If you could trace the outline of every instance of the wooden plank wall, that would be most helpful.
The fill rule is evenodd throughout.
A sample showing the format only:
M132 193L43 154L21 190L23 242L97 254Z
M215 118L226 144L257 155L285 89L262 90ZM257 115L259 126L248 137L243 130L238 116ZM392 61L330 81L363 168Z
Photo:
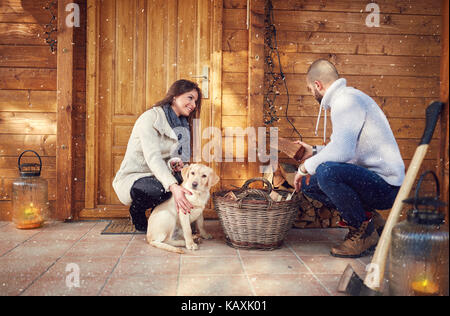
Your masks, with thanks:
M403 0L399 1L380 0L381 15L381 28L368 28L363 24L367 15L364 10L368 1L352 0L328 1L274 0L275 20L278 29L279 47L291 94L290 115L307 142L319 143L321 139L313 135L317 106L304 85L305 73L310 63L317 58L328 58L336 63L338 68L351 84L374 97L388 116L407 165L413 155L424 126L422 117L426 106L439 96L439 70L441 50L440 37L440 1ZM33 149L42 154L44 163L43 175L49 182L49 197L53 207L56 194L56 57L43 41L44 24L51 18L42 8L46 0L3 0L0 5L0 220L8 220L11 216L11 182L17 175L16 159L24 149ZM223 66L222 127L247 127L249 47L246 0L224 0L223 23ZM80 0L82 26L75 30L75 74L76 98L74 108L74 151L75 155L74 184L75 217L84 205L86 96L85 91L86 0ZM241 185L247 178L247 165L244 158L244 162L222 163L222 186ZM422 169L436 169L439 141L435 139ZM283 118L279 124L281 136L295 137ZM280 100L285 103L286 96L281 95Z
M30 149L37 151L43 158L43 176L49 183L49 200L54 211L56 196L56 88L57 76L56 71L57 55L52 53L49 46L44 41L44 25L50 21L51 15L43 9L47 1L41 0L3 0L0 5L0 220L11 220L11 184L14 178L18 177L17 164L17 158L23 150ZM83 186L79 186L77 182L83 182L84 176L84 142L85 90L85 1L78 1L81 11L82 23L81 27L75 29L75 54L76 66L75 77L76 97L74 103L74 115L76 135L73 140L76 159L74 179L76 204L83 200Z
M381 23L379 28L369 28L364 24L368 13L364 12L368 1L344 0L337 1L273 0L275 22L278 32L279 50L290 93L289 115L297 128L303 135L306 142L321 143L322 131L318 138L313 134L319 106L306 90L305 77L309 65L318 58L326 58L335 63L341 75L347 79L349 84L365 92L374 98L386 114L399 144L405 162L408 167L424 128L424 113L428 104L439 98L441 4L440 0L378 1L381 12ZM247 76L248 62L248 50L246 20L246 0L226 0L224 4L224 70L223 77L224 97L223 126L245 126ZM226 183L239 184L246 176L244 164L224 164L222 177ZM437 132L421 170L436 170L439 145ZM282 118L276 125L280 128L280 137L296 137L286 119ZM286 93L281 89L279 116L283 117L285 111ZM434 190L428 182L426 191ZM332 134L329 127L328 135Z
M223 41L222 45L223 51L222 95L222 128L231 127L241 127L245 129L247 125L248 115L247 111L248 99L248 74L249 60L248 56L249 44L249 33L247 27L247 1L224 0L223 21ZM221 184L223 189L228 188L232 185L241 186L248 178L248 168L245 159L247 148L245 143L245 148L244 155L235 152L235 161L242 158L242 162L222 163L221 173Z

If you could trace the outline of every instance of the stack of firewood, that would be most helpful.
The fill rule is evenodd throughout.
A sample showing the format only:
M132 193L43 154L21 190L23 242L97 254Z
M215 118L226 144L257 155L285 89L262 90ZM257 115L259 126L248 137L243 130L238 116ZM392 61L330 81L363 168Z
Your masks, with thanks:
M313 200L304 195L303 195L300 202L300 210L294 224L295 227L300 228L325 228L338 227L338 223L342 220L338 212L323 205L321 202Z

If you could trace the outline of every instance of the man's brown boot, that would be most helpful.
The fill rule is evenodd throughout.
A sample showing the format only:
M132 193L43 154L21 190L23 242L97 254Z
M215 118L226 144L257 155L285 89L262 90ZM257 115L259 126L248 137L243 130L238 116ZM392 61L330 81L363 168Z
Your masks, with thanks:
M331 255L335 257L344 258L358 258L370 253L375 250L377 244L379 239L379 235L375 229L374 224L372 220L368 220L362 224L360 228L349 227L349 233L345 241L340 245L331 249Z
M372 220L374 225L374 227L377 232L380 237L381 235L385 225L386 221L378 212L374 211L371 212L372 216Z

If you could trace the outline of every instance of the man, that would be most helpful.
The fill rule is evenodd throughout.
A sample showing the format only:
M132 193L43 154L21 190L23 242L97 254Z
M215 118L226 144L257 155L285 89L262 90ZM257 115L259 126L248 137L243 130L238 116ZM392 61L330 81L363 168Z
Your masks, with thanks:
M327 206L338 210L349 232L342 244L331 249L331 256L348 258L358 258L374 250L385 222L375 210L384 210L392 207L405 175L405 167L398 146L386 117L374 100L359 90L347 86L345 78L340 79L335 66L327 60L320 59L314 62L308 71L307 80L308 89L320 104L321 109L330 110L333 130L330 143L325 146L313 146L300 142L306 149L304 163L300 166L295 179L295 186L297 193L301 189L304 194L323 203Z

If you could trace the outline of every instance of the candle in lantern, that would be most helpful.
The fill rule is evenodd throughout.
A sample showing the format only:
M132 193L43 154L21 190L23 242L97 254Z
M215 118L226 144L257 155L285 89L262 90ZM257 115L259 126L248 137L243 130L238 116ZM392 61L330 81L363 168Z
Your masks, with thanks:
M41 227L44 221L43 216L42 218L40 209L35 207L34 203L30 203L30 205L25 208L23 212L23 219L21 220L17 223L17 227L20 229L29 229Z
M31 203L29 207L25 209L24 213L27 218L29 218L33 217L37 215L39 211L37 208L35 208L33 203Z
M438 294L439 292L439 286L435 283L427 279L424 280L416 281L412 283L411 287L414 292L415 296L433 296Z
M14 180L12 187L13 215L13 220L17 229L30 229L42 227L49 214L48 201L48 185L47 180L41 178L42 164L42 160L38 153L28 150L21 154L18 160L20 178ZM39 159L39 163L21 163L21 160L25 154L31 152Z

